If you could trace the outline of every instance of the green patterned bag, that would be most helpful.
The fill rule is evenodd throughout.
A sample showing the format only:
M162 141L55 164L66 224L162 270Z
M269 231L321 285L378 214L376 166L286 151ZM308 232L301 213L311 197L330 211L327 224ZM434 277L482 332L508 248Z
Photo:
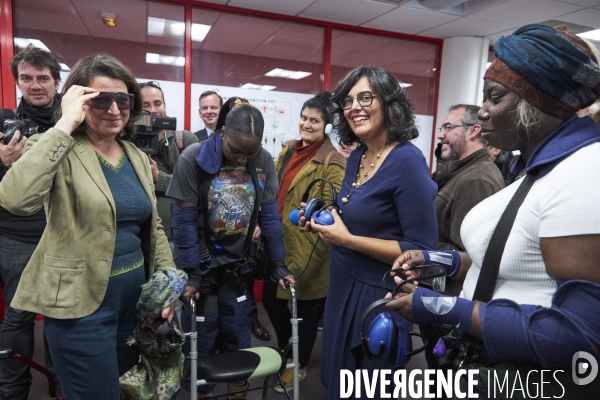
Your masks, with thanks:
M143 286L137 308L138 324L128 341L128 345L136 345L141 355L141 361L135 366L120 377L120 386L123 399L149 400L169 400L179 389L183 373L182 354L181 349L185 340L185 335L175 314L170 324L169 332L163 335L148 326L148 321L160 318L162 310L174 301L182 294L187 282L187 275L183 271L172 268L162 268L155 272L149 281Z

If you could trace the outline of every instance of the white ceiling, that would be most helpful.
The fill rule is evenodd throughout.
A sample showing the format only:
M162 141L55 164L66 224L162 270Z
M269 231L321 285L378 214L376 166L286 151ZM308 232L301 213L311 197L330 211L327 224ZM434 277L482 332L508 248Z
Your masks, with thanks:
M314 72L311 79L289 82L286 91L306 93L313 92L319 85L319 74L323 56L324 27L320 25L310 25L269 18L257 18L239 13L229 13L203 6L211 3L329 22L438 39L460 36L481 36L489 38L492 44L501 35L510 33L520 26L529 23L546 22L551 25L566 23L572 29L600 29L600 0L468 0L398 0L400 4L370 0L205 0L192 9L192 22L212 26L203 42L192 42L193 55L209 53L222 55L219 65L216 58L204 57L192 76L201 81L209 78L197 78L199 73L209 74L214 84L233 86L247 82L280 86L281 80L276 84L263 75L274 67ZM148 35L148 17L163 18L172 21L185 21L185 6L179 2L130 0L16 0L14 10L17 36L40 39L50 48L60 61L70 66L83 55L92 52L108 52L120 58L144 77L167 80L183 80L183 68L174 66L162 67L149 67L145 60L146 51L178 57L185 55L183 34L158 36ZM438 54L437 44L394 37L367 35L353 31L333 29L331 52L331 81L336 82L350 69L365 63L385 67L405 82L413 83L411 98L428 103L430 109ZM105 27L99 17L102 12L116 13L117 28ZM449 9L437 11L423 7L422 1L429 2L460 4ZM302 83L312 79L311 85Z
M417 0L400 0L400 5L392 4L391 0L386 2L371 0L206 0L205 2L270 12L306 18L335 22L350 25L442 39L459 36L481 36L489 38L492 43L501 36L510 33L520 26L530 23L539 23L551 20L600 29L600 0L472 0L452 9L435 11L426 8Z

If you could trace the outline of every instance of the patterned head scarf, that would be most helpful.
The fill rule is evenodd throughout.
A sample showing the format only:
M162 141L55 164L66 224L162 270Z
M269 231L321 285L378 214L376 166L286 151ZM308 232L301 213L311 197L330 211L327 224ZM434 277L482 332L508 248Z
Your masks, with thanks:
M496 81L514 92L531 104L544 112L564 120L569 119L579 110L592 104L600 95L600 71L597 60L591 47L583 40L562 26L555 28L537 24L529 24L518 29L511 35L497 39L494 50L497 57L487 70L484 78Z

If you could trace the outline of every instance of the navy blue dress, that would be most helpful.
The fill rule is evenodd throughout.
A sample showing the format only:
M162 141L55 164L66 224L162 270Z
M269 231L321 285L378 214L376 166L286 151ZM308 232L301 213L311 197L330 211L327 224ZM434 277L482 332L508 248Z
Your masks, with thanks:
M376 173L359 188L354 190L348 203L344 205L340 199L348 194L355 179L363 152L356 151L351 154L347 164L346 173L338 199L342 212L341 218L350 232L355 235L397 241L402 251L413 249L435 249L437 245L437 225L434 202L438 186L430 179L428 167L420 150L410 143L403 143L391 150ZM395 287L393 280L388 278L384 287L379 286L384 274L392 266L361 253L345 248L332 246L331 273L324 318L324 328L322 338L321 378L328 391L328 399L340 399L340 369L355 369L392 368L384 361L371 362L363 357L358 367L351 351L360 345L361 317L365 309L373 302L382 298ZM413 325L407 321L402 320L410 332Z

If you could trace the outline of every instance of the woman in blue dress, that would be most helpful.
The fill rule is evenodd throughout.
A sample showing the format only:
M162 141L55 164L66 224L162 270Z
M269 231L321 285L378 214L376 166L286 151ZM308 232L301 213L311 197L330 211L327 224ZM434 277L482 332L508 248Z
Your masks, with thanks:
M325 226L306 221L307 230L316 231L324 241L332 245L332 255L330 281L324 318L322 341L322 367L321 378L327 389L329 399L340 399L340 370L392 368L383 360L372 361L367 358L360 344L361 315L371 303L381 298L395 286L390 278L385 286L380 286L382 278L397 256L408 249L433 249L437 244L437 225L434 206L436 186L429 176L429 170L423 155L410 141L418 136L410 100L398 80L383 68L361 66L350 72L337 86L332 97L338 113L337 126L341 143L348 145L359 140L364 144L350 155L338 202L342 213L332 211L335 221L333 225ZM412 330L412 324L404 320L408 330ZM377 388L376 397L381 394Z

